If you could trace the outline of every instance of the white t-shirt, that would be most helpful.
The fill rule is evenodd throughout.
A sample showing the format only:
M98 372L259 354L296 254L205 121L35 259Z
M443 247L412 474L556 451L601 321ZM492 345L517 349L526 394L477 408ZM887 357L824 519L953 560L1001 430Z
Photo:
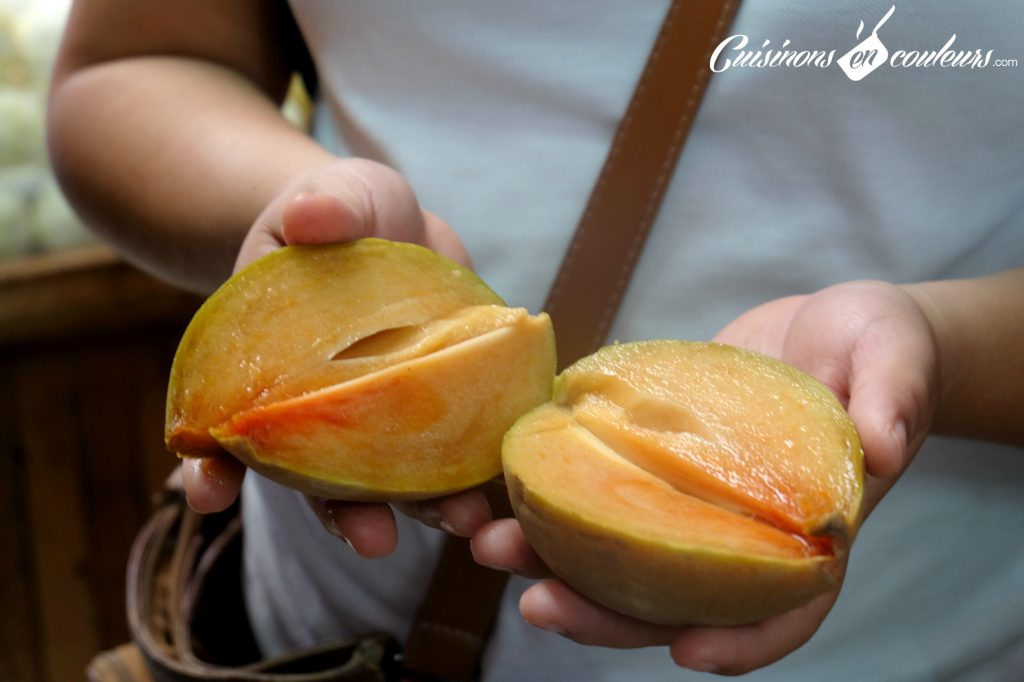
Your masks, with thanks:
M974 276L1024 264L1024 9L1011 0L902 2L876 35L893 59L857 82L844 75L839 58L869 35L892 3L857 1L746 0L730 33L748 36L747 50L835 51L826 66L731 67L715 75L611 335L612 339L705 338L757 303L853 279L875 278L896 282ZM461 235L480 274L511 304L539 309L665 13L667 2L355 2L291 1L317 61L324 101L316 132L334 151L383 159L404 174L424 205L446 219ZM866 524L854 548L842 596L816 637L792 656L751 676L754 680L1005 680L1024 635L1024 450L934 437ZM400 549L387 559L366 561L326 534L298 495L250 474L245 485L247 599L262 644L268 653L374 629L403 634L434 566L440 534L400 518ZM673 666L665 649L622 651L581 646L523 624L515 605L528 582L512 579L486 662L486 680L696 680ZM976 55L975 67L901 66L944 46L955 33L950 50Z

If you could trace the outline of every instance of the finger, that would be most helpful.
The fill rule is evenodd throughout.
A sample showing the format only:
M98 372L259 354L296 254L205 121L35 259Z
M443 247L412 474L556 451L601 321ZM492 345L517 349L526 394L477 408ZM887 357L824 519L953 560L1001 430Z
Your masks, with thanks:
M858 342L853 360L849 412L859 431L864 449L868 473L881 478L895 476L906 467L930 428L934 403L931 397L940 391L935 342L923 313L914 305L907 304L901 311L900 317L870 330Z
M182 482L188 503L195 511L202 513L213 513L225 510L238 498L246 466L232 457L195 457L185 458L182 465Z
M491 520L491 510L485 495L480 490L468 490L444 497L409 503L399 503L394 506L407 515L427 525L461 537L470 537L482 526Z
M749 310L717 333L713 339L714 341L749 349L775 357L781 357L786 330L795 314L806 300L808 296L791 296L766 303Z
M321 244L349 241L369 235L372 226L359 211L335 195L303 192L294 196L285 203L282 216L282 239L286 245Z
M488 567L510 572L532 579L551 577L551 572L540 558L529 545L516 519L499 519L483 526L472 537L471 548L475 562Z
M338 243L369 236L423 244L425 239L424 217L414 193L400 174L384 165L361 159L345 159L317 169L293 182L259 216L243 242L236 261L235 271L285 244L305 244Z
M464 245L461 240L447 223L430 211L422 210L425 238L424 244L436 252L472 269L472 262Z
M904 469L929 428L934 401L930 396L938 394L937 351L927 318L909 295L892 285L874 282L858 282L823 290L795 317L788 334L783 358L806 370L830 387L845 405L860 434L868 473L881 479L895 476Z
M327 531L346 542L360 555L367 558L379 558L391 554L397 545L397 529L391 509L386 504L354 503L309 496L307 501Z
M243 242L237 255L233 271L237 272L253 262L284 246L284 240L280 235L280 231L275 232L259 229L250 229Z
M644 622L619 614L587 600L558 580L547 580L530 587L521 597L519 605L520 611L526 621L535 626L560 634L581 644L621 648L632 648L669 644L678 634L678 629Z
M402 176L392 169L380 164L358 159L348 159L317 173L285 199L281 208L280 231L284 244L336 243L371 236L406 242L424 243L425 235L424 217L414 193ZM267 218L272 232L275 217L272 210Z
M338 197L330 194L316 194L304 192L293 196L285 205L282 218L282 239L285 244L319 244L343 242L370 236L375 233L378 209L371 209L365 206L358 210ZM469 256L462 242L448 224L433 213L421 210L422 243L433 250L467 267L472 267ZM406 236L419 238L420 234L413 229Z
M907 338L893 343L882 351L864 353L867 357L856 357L850 393L849 414L857 426L865 453L865 462L870 475L883 478L894 476L905 468L909 458L926 431L930 418L925 407L930 404L929 395L932 390L928 369L917 361L928 352L919 348L914 340Z
M821 596L804 606L771 619L753 625L730 627L689 627L672 642L669 652L677 665L699 671L731 675L738 675L766 666L799 648L815 633L837 597L837 591Z

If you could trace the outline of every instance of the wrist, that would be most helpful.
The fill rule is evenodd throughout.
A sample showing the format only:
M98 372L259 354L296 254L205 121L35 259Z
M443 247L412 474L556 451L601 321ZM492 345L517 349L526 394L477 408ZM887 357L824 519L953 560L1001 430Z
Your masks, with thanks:
M925 282L903 285L898 287L905 292L919 309L927 323L933 338L933 345L937 355L936 360L939 378L939 388L933 425L934 429L940 432L943 428L945 407L950 403L950 397L958 392L963 370L957 359L963 357L956 347L956 339L950 328L950 322L941 303L946 282Z
M939 355L939 369L942 387L935 419L935 431L949 435L1024 443L1024 423L1020 420L1019 406L1024 400L1024 353L1020 341L1024 336L1024 268L979 278L918 283L902 287L920 307L933 330Z

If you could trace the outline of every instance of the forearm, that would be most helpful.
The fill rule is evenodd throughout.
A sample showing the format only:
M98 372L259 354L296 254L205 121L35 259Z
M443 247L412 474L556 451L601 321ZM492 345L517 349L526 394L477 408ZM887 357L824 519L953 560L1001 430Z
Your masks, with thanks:
M275 103L246 79L230 69L199 60L171 57L144 57L105 62L79 70L58 84L52 95L49 128L54 166L67 195L86 221L140 265L182 286L210 290L229 274L243 236L255 218L287 180L300 171L328 162L331 156L281 117Z
M933 430L938 433L1011 442L1024 444L1024 267L977 279L928 282L905 287L924 311L935 333L939 349L942 390Z

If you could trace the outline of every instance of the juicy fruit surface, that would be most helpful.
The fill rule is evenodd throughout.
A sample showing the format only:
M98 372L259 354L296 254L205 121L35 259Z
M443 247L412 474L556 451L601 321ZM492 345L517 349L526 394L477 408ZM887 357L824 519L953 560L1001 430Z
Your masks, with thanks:
M530 543L554 571L583 594L614 609L645 620L676 625L692 623L732 624L752 622L792 608L837 584L842 560L856 531L863 479L860 442L850 420L829 390L797 369L755 353L717 344L661 341L611 346L573 365L556 379L553 401L522 417L504 439L503 458L513 506Z
M554 362L534 361L537 348L554 350L546 318L530 318L521 309L518 321L427 355L415 357L315 392L244 411L211 431L222 445L257 471L308 493L361 501L390 501L438 496L487 481L501 473L500 450L503 433L520 415L549 398Z
M171 372L166 421L168 448L183 454L213 454L220 449L208 431L243 409L299 395L343 380L352 367L330 360L354 343L388 329L421 325L473 305L502 305L503 301L469 270L416 246L369 239L340 245L278 249L230 278L197 312L180 343Z
M803 535L842 534L853 525L858 508L861 482L858 437L839 402L825 386L793 367L760 354L719 344L699 343L653 342L612 346L577 363L556 381L554 401L571 409L577 421L637 465L661 477L683 492L689 492L741 513L761 517L781 527Z
M267 475L307 492L351 499L410 498L470 487L500 472L500 438L518 415L549 398L555 353L549 318L510 308L472 272L424 248L375 238L340 245L281 248L235 275L202 306L182 338L172 369L167 402L166 440L170 450L186 456L217 455L226 450ZM488 362L505 362L501 372L487 366Z
M533 418L516 425L505 440L506 478L516 515L532 547L561 578L582 594L614 610L647 621L668 625L749 623L795 607L837 583L837 570L830 556L818 554L803 539L752 519L736 515L693 496L679 494L671 485L620 457L580 426L565 423L572 418L555 406L544 406L532 412ZM546 460L541 464L520 461L534 456Z
M515 477L526 491L544 492L545 503L553 509L570 509L579 518L586 518L596 527L613 527L628 518L628 530L639 542L683 548L698 547L707 552L730 552L736 550L784 559L800 559L813 554L813 549L799 537L746 516L738 515L695 496L681 494L668 482L634 465L573 420L571 414L552 404L537 408L531 419L515 427L508 455ZM517 458L537 457L535 465L517 466Z

